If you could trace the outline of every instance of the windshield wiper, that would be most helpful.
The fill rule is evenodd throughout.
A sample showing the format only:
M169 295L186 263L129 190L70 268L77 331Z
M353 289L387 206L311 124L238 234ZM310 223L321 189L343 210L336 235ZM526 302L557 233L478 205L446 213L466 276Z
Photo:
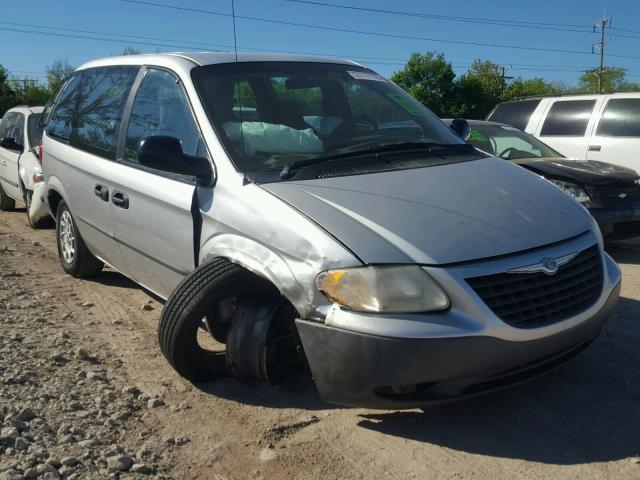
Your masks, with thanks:
M290 178L294 175L291 171L319 163L341 159L352 158L374 154L410 150L425 150L431 152L435 150L470 150L474 151L473 147L465 143L459 144L451 144L427 142L415 142L408 141L404 142L389 143L352 151L291 162L286 165L280 173L280 179L285 180Z

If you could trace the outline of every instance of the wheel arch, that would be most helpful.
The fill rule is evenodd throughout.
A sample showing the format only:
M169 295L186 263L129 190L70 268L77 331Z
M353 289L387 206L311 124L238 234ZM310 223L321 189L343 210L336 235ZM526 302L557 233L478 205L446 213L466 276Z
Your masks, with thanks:
M55 220L58 206L61 201L66 199L65 191L60 181L57 178L53 177L47 180L47 191L46 195L47 201L51 215Z
M232 234L222 234L211 239L202 246L200 253L200 264L208 263L217 258L223 258L242 267L272 284L291 304L296 310L299 315L303 315L309 311L313 302L313 294L299 282L286 261L280 256L265 246L245 237Z

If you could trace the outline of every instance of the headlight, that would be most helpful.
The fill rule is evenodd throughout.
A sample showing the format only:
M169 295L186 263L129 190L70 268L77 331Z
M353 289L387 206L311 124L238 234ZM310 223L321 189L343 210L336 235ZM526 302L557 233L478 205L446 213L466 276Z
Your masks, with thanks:
M449 307L449 298L439 285L435 281L424 269L418 266L386 266L382 267L362 267L332 270L320 273L316 279L317 288L329 299L350 309L365 312L399 313L420 312L443 310Z
M586 191L581 187L572 183L562 181L558 180L548 180L552 183L558 187L562 190L574 197L576 200L582 204L590 203L590 198Z

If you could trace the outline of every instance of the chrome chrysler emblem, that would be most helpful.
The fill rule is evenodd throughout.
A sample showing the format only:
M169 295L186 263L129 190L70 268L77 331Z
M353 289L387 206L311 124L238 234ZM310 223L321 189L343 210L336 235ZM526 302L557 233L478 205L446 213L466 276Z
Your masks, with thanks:
M572 252L572 253L559 257L552 258L550 257L545 257L538 263L534 264L507 270L508 273L535 273L542 272L549 275L553 275L557 273L560 267L568 263L576 257L580 252Z
M617 196L622 199L623 199L627 197L627 194L625 193L621 193Z

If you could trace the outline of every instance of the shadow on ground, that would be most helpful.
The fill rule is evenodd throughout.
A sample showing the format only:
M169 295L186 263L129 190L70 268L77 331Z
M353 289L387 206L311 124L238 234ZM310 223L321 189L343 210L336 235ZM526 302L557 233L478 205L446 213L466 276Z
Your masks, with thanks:
M640 349L637 344L640 337L640 301L624 298L620 302L599 340L584 353L565 366L533 382L472 400L429 409L424 412L398 412L363 414L359 423L361 427L389 435L425 442L462 452L560 465L613 461L640 454Z
M98 283L106 286L130 289L142 289L142 287L129 278L114 270L105 270L97 275L83 279L84 281Z

